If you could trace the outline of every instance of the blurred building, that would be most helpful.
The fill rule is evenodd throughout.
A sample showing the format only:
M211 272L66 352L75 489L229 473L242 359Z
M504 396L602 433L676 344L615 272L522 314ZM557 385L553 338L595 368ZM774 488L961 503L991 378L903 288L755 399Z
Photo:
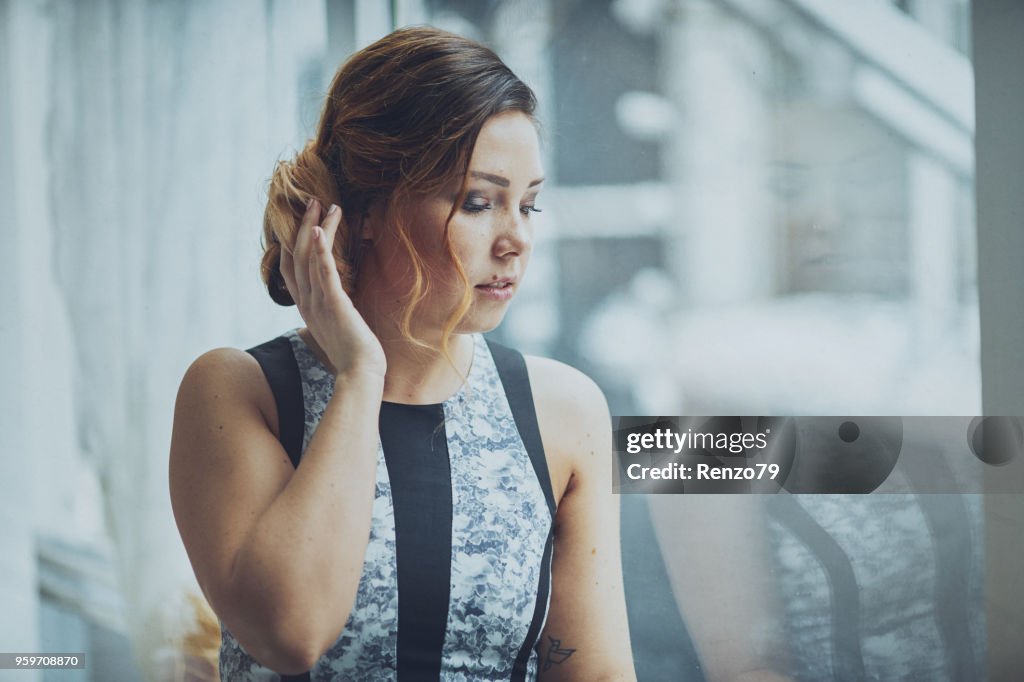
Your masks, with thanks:
M517 70L540 86L550 171L541 259L556 258L555 279L532 275L533 307L518 310L505 328L508 335L587 369L599 377L615 413L828 413L835 409L881 414L966 414L980 411L973 197L973 78L968 56L967 1L867 3L767 0L459 3L437 1L418 4L419 17L473 33L495 45ZM633 277L653 268L674 292L673 305L659 304L661 284L646 293ZM653 406L644 389L669 373L676 392L657 391L662 404ZM639 348L651 351L633 367L623 362ZM635 312L628 322L616 312L624 303Z

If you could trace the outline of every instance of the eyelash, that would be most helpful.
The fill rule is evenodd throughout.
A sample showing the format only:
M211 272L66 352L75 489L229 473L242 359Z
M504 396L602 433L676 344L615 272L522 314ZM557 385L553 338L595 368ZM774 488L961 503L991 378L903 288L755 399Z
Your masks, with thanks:
M492 206L490 203L486 204L475 204L468 202L463 205L463 210L469 213L476 214L480 213L486 210L491 210ZM542 212L542 209L529 205L520 207L520 213L528 217L530 213L538 213Z

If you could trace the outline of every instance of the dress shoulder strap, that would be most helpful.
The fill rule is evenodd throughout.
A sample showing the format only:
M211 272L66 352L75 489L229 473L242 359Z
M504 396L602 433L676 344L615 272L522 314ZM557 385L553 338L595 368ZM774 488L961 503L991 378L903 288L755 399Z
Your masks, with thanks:
M552 518L555 514L555 505L551 481L537 420L535 406L525 360L520 352L487 339L487 343L506 394L512 414L546 499Z
M525 358L517 351L487 339L487 344L507 398L513 418L529 457L553 519L555 515L555 505L550 476L540 434ZM533 621L513 666L512 682L526 681L528 675L528 663L531 653L537 645L550 596L550 568L553 549L553 522L547 536L542 563L545 569L541 574Z
M304 405L301 380L298 366L290 340L284 335L271 340L247 350L259 363L273 392L278 414L280 440L293 464L297 468L300 460L304 428Z

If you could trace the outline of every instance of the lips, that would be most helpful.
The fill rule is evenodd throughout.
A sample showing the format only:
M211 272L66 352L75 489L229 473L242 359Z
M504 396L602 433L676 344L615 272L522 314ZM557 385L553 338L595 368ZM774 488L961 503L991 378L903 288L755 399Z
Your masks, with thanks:
M503 301L511 298L515 290L516 278L511 277L497 279L486 283L476 285L475 289L483 295L496 300Z
M515 277L506 277L482 284L478 284L475 288L498 289L505 289L514 286L516 282Z

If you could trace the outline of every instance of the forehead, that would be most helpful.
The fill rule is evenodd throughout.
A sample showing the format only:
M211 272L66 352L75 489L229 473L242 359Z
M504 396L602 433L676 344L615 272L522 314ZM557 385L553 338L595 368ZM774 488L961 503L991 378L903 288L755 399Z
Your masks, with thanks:
M533 122L528 116L520 112L506 112L489 118L482 128L476 142L470 162L470 171L485 172L504 176L510 179L513 183L523 181L528 183L543 176L538 134Z

